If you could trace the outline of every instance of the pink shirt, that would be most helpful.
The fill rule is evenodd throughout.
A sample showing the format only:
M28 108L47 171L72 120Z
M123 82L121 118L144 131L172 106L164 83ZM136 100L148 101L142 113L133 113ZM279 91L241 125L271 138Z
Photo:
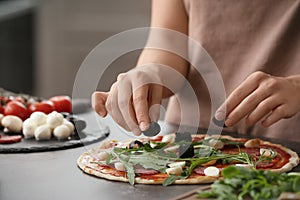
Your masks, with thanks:
M184 0L187 13L189 17L189 36L200 42L215 62L223 78L227 97L247 76L256 71L263 71L275 76L287 76L296 74L300 74L300 0L253 0L249 1L239 0ZM259 122L254 126L246 126L243 122L234 127L224 129L231 131L248 134L261 135L268 137L289 139L292 140L300 140L300 113L291 118L281 120L267 129L262 127ZM203 128L207 128L212 117L210 99L206 86L202 78L196 70L191 67L188 78L196 93L200 106L200 118L199 127ZM170 101L165 121L175 124L180 123L180 107L173 96ZM178 94L184 99L183 93L186 88L182 88L182 92Z

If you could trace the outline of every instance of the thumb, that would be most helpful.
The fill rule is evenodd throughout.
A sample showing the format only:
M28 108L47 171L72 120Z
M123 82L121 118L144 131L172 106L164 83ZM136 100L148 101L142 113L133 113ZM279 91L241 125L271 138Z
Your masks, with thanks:
M96 112L97 113L102 117L105 117L107 115L107 111L105 107L105 104L109 93L107 92L101 92L97 91L92 94L92 106L93 108Z

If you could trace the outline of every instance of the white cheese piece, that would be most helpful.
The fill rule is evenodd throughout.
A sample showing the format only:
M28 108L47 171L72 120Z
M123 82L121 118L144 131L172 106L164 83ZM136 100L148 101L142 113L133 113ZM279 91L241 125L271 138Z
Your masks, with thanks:
M13 132L18 133L22 131L23 123L22 119L16 116L9 115L4 117L3 118L1 121L2 126L5 127L8 132Z
M38 140L49 140L51 137L51 131L49 127L50 126L44 125L40 125L42 126L37 127L34 133L34 135L37 141Z
M63 120L63 125L66 125L69 129L71 133L71 135L74 134L75 127L73 123L72 123L66 119Z
M220 172L220 170L216 167L211 166L204 169L204 174L207 176L218 177Z
M245 142L244 146L247 148L258 148L260 144L260 140L258 139L252 139L248 140L247 142Z
M176 162L168 164L168 165L170 168L179 167L183 168L185 166L186 162L184 161L180 161L182 162Z
M33 112L30 116L30 120L31 118L33 122L38 126L46 124L47 116L45 113L37 111L38 112Z
M171 146L164 149L164 152L168 153L169 152L177 152L179 148L179 145L173 145L175 146Z
M249 169L253 169L253 167L251 165L247 164L235 164L235 166L240 167L244 167Z
M116 145L113 145L117 143L117 141L115 140L104 140L104 141L100 143L99 148L100 149L107 149L112 147Z
M126 169L124 165L120 162L116 162L114 165L115 169L119 170L120 171L126 171Z
M54 128L53 133L53 134L56 138L60 140L64 139L68 139L66 138L70 137L71 133L69 128L65 125L61 124L63 125L60 125Z
M271 158L272 157L276 154L275 153L274 151L270 149L260 148L260 155L262 156Z
M29 118L27 119L23 122L23 134L25 138L30 138L34 137L34 133L37 127L37 124L32 120L34 119Z
M209 146L214 147L217 149L223 149L224 147L224 143L221 141L217 139L213 139L209 140Z
M164 135L161 141L161 142L166 143L173 143L175 140L175 134L167 134L169 135Z
M154 143L150 141L150 144L151 148L155 148L157 145L157 143Z
M175 167L169 168L166 169L166 173L169 175L173 174L174 175L180 175L182 172L183 171L181 167L179 166Z
M109 154L107 152L103 151L101 152L100 152L94 156L100 161L105 161L107 158Z
M48 116L46 122L48 126L52 129L53 129L58 126L62 124L64 120L64 119L63 115L55 111L51 112L53 113L48 114Z

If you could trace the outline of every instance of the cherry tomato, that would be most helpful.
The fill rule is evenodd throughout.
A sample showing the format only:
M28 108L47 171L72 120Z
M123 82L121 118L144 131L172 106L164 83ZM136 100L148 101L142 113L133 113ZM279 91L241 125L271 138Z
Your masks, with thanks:
M11 100L11 98L7 96L1 96L0 99L2 105L4 105L10 102Z
M20 96L15 96L17 97L12 97L10 98L14 101L18 101L22 103L25 103L25 99L24 98Z
M11 101L5 106L4 111L4 115L12 115L20 117L23 121L29 117L29 111L24 104L18 101Z
M1 104L0 102L0 114L3 114L4 112L4 108Z
M30 114L37 111L44 112L42 113L48 114L52 112L53 110L54 112L54 105L52 101L43 101L41 102L37 102L33 103L29 106L29 110Z
M53 96L55 97L51 97L49 100L53 102L54 106L54 110L58 112L66 112L71 113L72 111L72 105L71 98L68 96Z

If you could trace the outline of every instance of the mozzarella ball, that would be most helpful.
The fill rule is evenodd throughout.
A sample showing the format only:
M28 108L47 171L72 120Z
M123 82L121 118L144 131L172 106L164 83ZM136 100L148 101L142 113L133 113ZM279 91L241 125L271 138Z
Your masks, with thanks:
M34 135L37 141L38 140L49 140L51 137L51 130L48 125L42 125L38 127L37 127L34 133Z
M204 169L204 174L207 176L218 177L220 172L220 171L217 167L211 166Z
M34 133L37 127L37 125L32 118L30 118L26 119L23 123L23 134L25 138L30 138L34 137Z
M69 129L71 133L71 135L74 134L75 127L73 123L72 123L66 119L63 120L63 125L67 126Z
M33 112L30 117L34 123L38 126L46 124L47 116L45 113L37 111L38 112Z
M164 135L161 142L166 143L173 143L175 140L175 135L173 134L167 134L169 135Z
M120 171L126 171L126 169L124 165L120 162L116 162L114 165L115 169L119 170Z
M6 128L9 132L13 132L18 133L22 131L23 122L22 119L16 116L9 115L4 117L3 118L1 121L2 126Z
M58 126L62 124L64 120L64 119L63 115L55 111L51 112L53 113L48 114L47 121L48 122L46 122L48 126L52 129L53 129Z
M67 139L71 134L70 129L65 125L60 125L55 128L54 129L53 134L56 138L60 140L63 139Z
M167 168L166 171L167 174L170 175L174 174L175 175L179 176L183 171L181 167L180 166L176 166L176 167Z
M219 150L224 148L224 143L221 141L217 139L211 139L210 138L209 143L208 145L212 147L214 147Z
M248 140L247 142L245 142L244 146L247 148L258 148L260 145L261 141L258 139L252 139Z
M103 151L101 152L100 152L94 156L96 157L96 158L101 161L105 161L107 158L109 154L107 152Z

